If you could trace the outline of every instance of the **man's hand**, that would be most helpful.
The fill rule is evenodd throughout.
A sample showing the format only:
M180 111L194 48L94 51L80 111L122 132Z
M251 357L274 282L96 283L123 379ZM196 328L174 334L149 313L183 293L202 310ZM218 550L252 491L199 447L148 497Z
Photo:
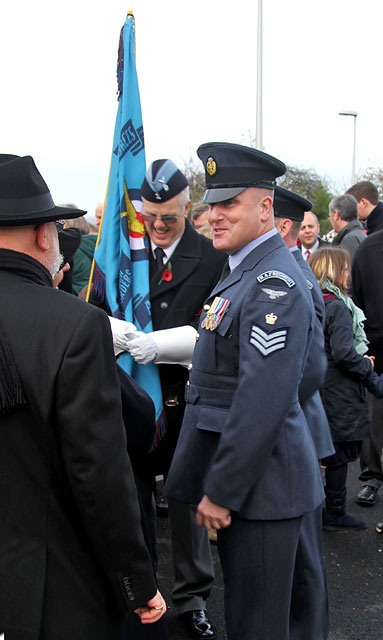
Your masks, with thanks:
M133 611L140 617L143 624L149 624L158 621L166 611L166 603L158 589L155 597L148 601L145 607L141 607Z
M146 334L140 331L136 331L134 335L126 343L126 349L135 360L140 364L145 365L155 360L158 350L157 346L150 333Z
M370 360L370 361L372 365L372 370L374 371L375 356L370 356L365 354L364 357Z
M214 503L205 495L198 506L196 519L198 526L204 526L206 530L213 529L219 530L219 529L228 527L231 523L230 510Z
M138 333L134 324L129 322L117 319L113 317L109 316L109 320L113 337L113 342L115 354L116 356L123 352L127 350L127 346L129 342L129 339Z

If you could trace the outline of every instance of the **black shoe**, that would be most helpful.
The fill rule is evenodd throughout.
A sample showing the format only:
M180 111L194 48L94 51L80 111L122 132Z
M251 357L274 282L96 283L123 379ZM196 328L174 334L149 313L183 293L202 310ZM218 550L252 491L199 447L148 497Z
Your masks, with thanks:
M371 506L375 504L377 500L378 495L378 488L367 484L362 487L362 489L356 494L356 503L367 506Z
M168 517L168 505L167 498L163 495L162 494L157 498L156 503L156 513L157 517L164 518Z
M192 610L186 612L182 614L182 618L186 624L190 633L192 637L196 639L215 638L215 631L207 616L206 610Z

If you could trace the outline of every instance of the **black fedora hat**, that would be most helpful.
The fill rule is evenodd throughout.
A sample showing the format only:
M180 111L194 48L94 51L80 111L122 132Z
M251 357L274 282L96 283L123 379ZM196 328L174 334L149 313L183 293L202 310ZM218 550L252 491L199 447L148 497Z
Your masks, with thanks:
M0 158L0 226L23 226L48 222L63 219L75 218L84 215L86 211L65 207L57 207L54 202L47 186L30 155L22 157L14 155L2 154Z
M276 178L286 173L286 165L278 159L259 150L241 145L230 143L214 142L202 144L197 150L197 154L202 161L205 169L206 189L201 202L214 204L231 198L239 194L249 187L256 187L274 189L276 184Z
M273 205L274 209L274 216L282 218L286 218L297 221L303 221L305 212L311 210L313 205L310 201L296 193L279 186L277 186L274 193L274 201Z

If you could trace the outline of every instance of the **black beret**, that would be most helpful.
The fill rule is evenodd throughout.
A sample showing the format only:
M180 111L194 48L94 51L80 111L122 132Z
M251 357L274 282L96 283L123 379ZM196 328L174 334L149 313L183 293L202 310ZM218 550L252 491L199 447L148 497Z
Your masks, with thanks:
M151 202L166 202L177 195L189 185L188 180L172 161L168 159L160 159L153 162L149 167L146 173L141 189L143 198Z
M47 185L38 170L31 156L20 157L20 156L1 154L0 159L0 226L17 226L37 224L63 219L70 219L84 215L86 211L65 207L59 207L55 205Z
M215 142L202 144L196 152L202 161L205 169L206 188L202 201L208 203L221 202L237 195L249 187L257 187L275 189L275 179L286 172L286 165L276 158L256 149L236 144Z
M304 217L304 213L311 210L313 205L310 201L301 196L296 193L279 186L276 186L274 194L274 201L273 205L274 209L274 216L282 218L287 218L298 221L302 221Z

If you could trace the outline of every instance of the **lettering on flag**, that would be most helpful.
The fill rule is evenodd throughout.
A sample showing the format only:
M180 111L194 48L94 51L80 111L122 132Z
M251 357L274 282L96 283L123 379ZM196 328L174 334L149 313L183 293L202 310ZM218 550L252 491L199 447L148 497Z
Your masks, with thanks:
M142 150L144 149L144 134L142 126L135 128L131 119L129 119L127 123L123 126L121 130L118 151L118 155L120 160L125 156L127 152L131 152L132 155L135 156ZM117 150L116 148L115 152L116 154Z

